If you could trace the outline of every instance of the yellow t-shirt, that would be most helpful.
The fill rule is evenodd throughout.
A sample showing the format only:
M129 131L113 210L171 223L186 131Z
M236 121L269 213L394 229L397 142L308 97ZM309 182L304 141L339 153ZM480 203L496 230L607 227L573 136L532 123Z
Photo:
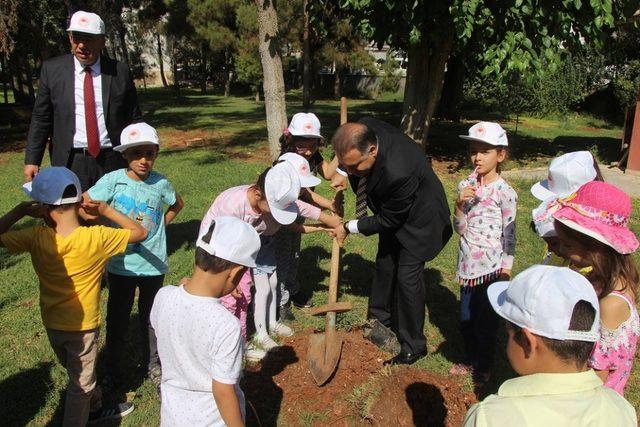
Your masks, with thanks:
M11 253L29 252L40 283L40 304L43 323L48 328L66 331L81 331L97 328L100 323L100 309L99 305L101 281L105 265L109 257L125 252L130 235L130 230L112 228L103 226L79 227L66 237L56 234L54 229L43 226L36 226L26 229L8 232L0 236L3 244Z

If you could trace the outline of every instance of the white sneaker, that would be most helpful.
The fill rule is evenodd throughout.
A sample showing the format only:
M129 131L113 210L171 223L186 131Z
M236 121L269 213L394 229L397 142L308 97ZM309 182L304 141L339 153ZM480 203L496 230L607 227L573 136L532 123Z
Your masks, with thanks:
M262 360L266 356L266 352L258 347L252 342L245 345L244 352L244 356L247 361L254 362L258 362Z
M270 332L275 334L281 337L289 337L293 335L294 331L288 326L280 322L275 323L269 326Z
M269 336L267 335L266 335L262 337L257 337L256 340L257 343L263 350L268 351L280 347L280 345Z

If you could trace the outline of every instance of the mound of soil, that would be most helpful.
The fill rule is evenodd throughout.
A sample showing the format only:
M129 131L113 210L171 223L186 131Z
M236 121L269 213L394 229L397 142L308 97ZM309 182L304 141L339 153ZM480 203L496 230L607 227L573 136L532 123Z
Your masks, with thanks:
M399 367L392 370L392 373L379 384L381 391L380 395L370 412L370 417L375 425L386 426L392 425L401 426L460 426L469 407L477 401L473 393L466 393L461 390L460 383L456 380L435 375L423 370L410 367Z
M379 371L388 356L371 343L363 339L361 331L342 334L344 342L339 367L334 376L325 386L318 387L311 376L306 359L309 336L313 331L307 330L286 340L283 346L276 351L270 352L260 364L247 366L241 385L247 401L247 425L276 426L279 413L289 425L300 425L306 413L313 424L313 417L322 414L322 419L317 419L317 424L327 425L339 419L346 419L353 415L344 400L356 386L365 382ZM254 408L260 421L255 419Z
M316 385L308 368L307 358L308 340L312 330L307 330L286 340L281 348L268 354L260 364L246 366L241 384L247 403L247 426L304 425L348 425L407 426L412 425L459 426L468 408L475 400L472 394L462 394L460 385L457 381L440 377L419 369L406 367L393 368L383 367L383 362L391 357L363 338L361 330L343 334L344 345L338 369L330 382L320 388ZM376 399L372 406L365 403L366 398ZM354 394L354 389L363 384L360 392Z

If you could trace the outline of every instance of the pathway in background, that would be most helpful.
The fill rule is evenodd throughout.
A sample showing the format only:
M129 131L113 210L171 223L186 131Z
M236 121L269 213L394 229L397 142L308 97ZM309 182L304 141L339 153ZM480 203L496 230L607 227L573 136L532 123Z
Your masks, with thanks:
M600 168L605 181L612 183L623 190L632 197L636 198L640 198L640 176L626 174L618 168L609 168L608 166L600 164ZM545 179L547 174L547 168L536 168L534 169L525 169L521 170L515 169L502 172L501 175L506 178L510 178L532 180L538 180Z

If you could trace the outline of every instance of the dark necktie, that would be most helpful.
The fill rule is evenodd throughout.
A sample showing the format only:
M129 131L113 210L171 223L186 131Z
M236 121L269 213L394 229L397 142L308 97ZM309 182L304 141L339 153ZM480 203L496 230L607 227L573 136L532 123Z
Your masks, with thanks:
M359 179L358 185L356 193L356 204L355 215L357 219L364 218L367 214L366 186L367 178L368 177L364 176Z
M83 96L84 100L84 107L87 142L88 150L89 154L95 158L100 154L100 145L97 120L95 98L91 70L90 66L84 69L85 73L84 82L84 92Z

